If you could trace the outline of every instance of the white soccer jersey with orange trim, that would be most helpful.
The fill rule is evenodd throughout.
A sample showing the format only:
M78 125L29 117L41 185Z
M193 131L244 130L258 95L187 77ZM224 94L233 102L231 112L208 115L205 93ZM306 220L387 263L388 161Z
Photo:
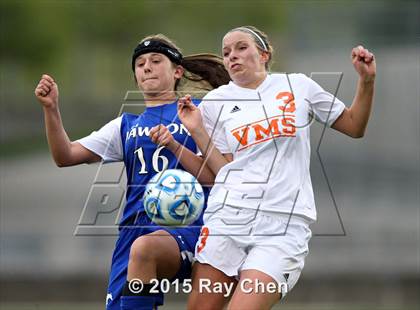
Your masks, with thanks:
M211 192L206 213L214 211L213 207L220 203L254 209L301 215L316 221L316 212L310 174L310 124L312 118L331 126L344 110L345 105L331 94L325 91L315 82L303 74L270 74L256 90L239 87L232 82L208 93L204 98L200 106L205 127L217 148L223 153L232 153L234 160L222 168L217 175L215 184Z

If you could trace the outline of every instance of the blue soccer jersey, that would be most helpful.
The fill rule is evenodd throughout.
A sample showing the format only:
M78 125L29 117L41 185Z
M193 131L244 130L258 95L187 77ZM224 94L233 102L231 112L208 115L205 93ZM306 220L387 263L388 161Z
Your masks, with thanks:
M165 169L184 169L175 156L164 147L158 146L150 140L149 135L151 128L160 124L166 126L177 141L195 153L197 151L196 146L188 131L182 124L177 115L177 102L153 107L146 107L145 111L139 115L126 113L107 124L98 131L85 138L78 140L83 146L102 157L106 161L124 161L127 175L126 203L120 223L119 236L117 240L113 255L106 302L107 308L113 310L120 309L120 301L122 290L126 282L128 261L132 243L140 236L163 229L169 232L178 243L182 258L181 267L176 277L182 279L190 277L192 259L202 223L202 216L189 227L170 229L156 225L148 218L144 210L142 197L147 183L155 174ZM156 297L156 305L163 305L163 295ZM204 188L207 197L209 190ZM193 102L198 105L198 101Z
M157 173L165 169L183 169L182 165L178 163L177 158L168 150L164 147L160 147L151 141L148 135L151 128L159 124L165 125L177 141L195 153L196 151L196 146L188 131L180 121L177 115L177 105L176 103L154 107L147 107L144 113L140 115L126 114L122 116L120 133L123 147L123 154L126 167L127 177L127 189L126 196L127 202L121 222L122 225L126 225L130 218L137 213L144 211L142 200L144 192L145 186L152 177Z

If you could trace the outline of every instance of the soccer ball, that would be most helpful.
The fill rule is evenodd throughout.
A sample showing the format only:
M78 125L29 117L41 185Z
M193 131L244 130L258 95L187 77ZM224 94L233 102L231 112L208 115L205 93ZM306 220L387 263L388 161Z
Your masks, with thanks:
M145 211L152 221L159 225L166 226L179 226L188 225L195 221L200 215L203 209L204 201L204 193L202 187L195 177L186 171L174 169L168 169L161 173L156 174L148 183L145 190L143 201Z

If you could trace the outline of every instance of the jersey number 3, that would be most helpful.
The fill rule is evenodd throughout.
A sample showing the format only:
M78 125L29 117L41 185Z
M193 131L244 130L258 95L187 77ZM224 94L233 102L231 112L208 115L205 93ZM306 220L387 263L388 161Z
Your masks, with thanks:
M200 253L204 248L206 244L207 239L209 235L209 231L208 227L204 226L203 226L201 231L200 238L200 243L197 248L197 253Z

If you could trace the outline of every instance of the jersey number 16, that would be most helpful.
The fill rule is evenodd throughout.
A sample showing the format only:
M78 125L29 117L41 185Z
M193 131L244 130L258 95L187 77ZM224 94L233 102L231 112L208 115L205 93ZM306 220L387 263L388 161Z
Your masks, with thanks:
M166 169L168 166L169 161L168 158L162 155L159 155L160 151L166 146L161 146L155 150L152 156L152 166L154 171L156 172L160 172ZM148 172L146 168L146 161L145 163L143 148L141 147L133 152L138 155L137 156L138 160L139 159L141 167L139 174L147 174ZM162 168L160 170L159 167L159 160L161 160L162 164Z

